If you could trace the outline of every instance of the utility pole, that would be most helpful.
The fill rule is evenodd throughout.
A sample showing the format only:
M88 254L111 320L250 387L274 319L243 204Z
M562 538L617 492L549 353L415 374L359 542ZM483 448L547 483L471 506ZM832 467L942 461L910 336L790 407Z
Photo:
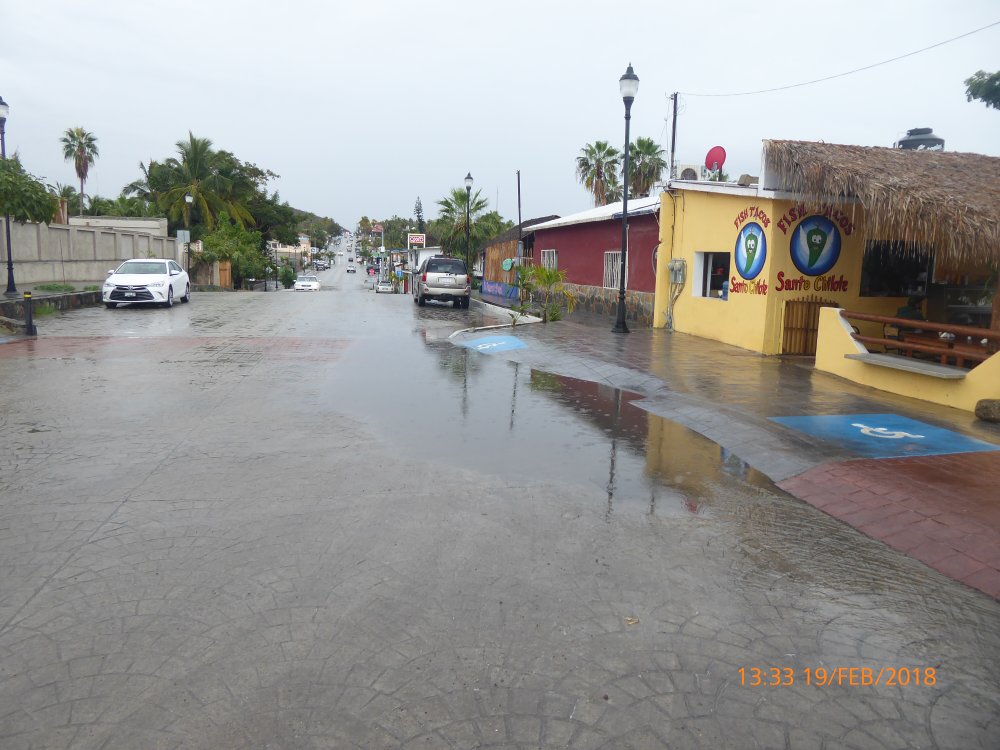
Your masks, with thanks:
M675 152L676 136L677 118L678 92L674 92L670 97L673 104L671 142L670 157L669 178L672 179L675 177Z

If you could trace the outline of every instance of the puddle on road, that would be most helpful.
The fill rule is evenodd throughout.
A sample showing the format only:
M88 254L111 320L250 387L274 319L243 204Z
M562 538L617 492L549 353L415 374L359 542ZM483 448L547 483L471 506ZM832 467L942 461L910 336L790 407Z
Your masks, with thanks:
M347 412L371 424L404 458L475 470L514 482L525 479L583 485L606 504L606 513L639 512L656 515L712 516L715 498L751 488L774 488L768 479L717 444L681 425L651 414L633 404L642 395L537 370L453 345L434 328L421 326L416 332L422 345L419 356L392 356L383 344L369 343L345 363L351 382L363 382L365 397L350 404L331 395L328 407ZM405 370L399 370L399 361L407 361Z

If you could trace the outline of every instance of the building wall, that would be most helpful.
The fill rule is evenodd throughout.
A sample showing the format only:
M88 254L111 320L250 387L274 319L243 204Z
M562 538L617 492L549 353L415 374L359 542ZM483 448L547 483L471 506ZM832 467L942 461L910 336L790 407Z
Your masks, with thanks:
M108 229L130 232L137 232L162 237L168 237L168 218L145 217L80 216L75 217L67 217L68 224L72 226Z
M665 326L669 300L669 272L666 266L670 258L683 258L687 264L687 278L674 306L674 329L767 354L781 354L786 302L814 298L854 311L891 315L905 303L905 298L863 297L859 296L865 234L863 209L857 205L833 205L809 212L796 201L763 199L753 194L739 195L680 190L661 195L661 240L656 287L655 327ZM840 249L836 262L821 274L801 272L792 260L792 240L799 225L820 214L833 222ZM729 294L726 300L699 296L700 282L696 260L696 253L726 253L730 254ZM740 234L749 223L757 223L765 240L763 264L748 280L737 271L734 256ZM882 334L879 323L862 326L862 333ZM822 255L814 268L818 269L825 263Z
M104 280L108 272L125 260L138 257L169 258L185 266L184 246L173 238L91 227L80 227L68 225L22 224L12 221L10 226L11 240L11 254L16 282L30 285L53 282L80 282ZM3 219L0 217L0 255L5 258L7 253Z
M558 268L567 271L566 282L584 286L603 287L604 273L604 252L622 249L621 219L610 220L535 230L534 255L536 262L541 262L541 250L558 249ZM653 256L659 241L660 232L656 217L652 214L643 214L629 218L628 289L653 294L656 281Z

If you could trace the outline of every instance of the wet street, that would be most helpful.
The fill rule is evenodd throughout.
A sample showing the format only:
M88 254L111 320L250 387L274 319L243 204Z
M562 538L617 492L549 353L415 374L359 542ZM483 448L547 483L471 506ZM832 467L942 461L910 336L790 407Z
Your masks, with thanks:
M516 329L528 346L516 360L460 347L449 335L468 326L510 322L504 313L414 305L409 295L374 294L367 276L345 274L342 257L317 293L203 293L170 309L85 309L39 320L40 337L0 345L0 749L357 748L925 748L1000 748L1000 604L785 493L771 481L804 470L790 458L750 464L701 432L648 406L669 389L736 394L748 377L737 366L715 367L714 381L666 369L655 377L626 371L641 347L656 353L663 331L636 331L621 356L622 388L587 375L592 369L551 348L569 323ZM828 401L855 397L830 390Z

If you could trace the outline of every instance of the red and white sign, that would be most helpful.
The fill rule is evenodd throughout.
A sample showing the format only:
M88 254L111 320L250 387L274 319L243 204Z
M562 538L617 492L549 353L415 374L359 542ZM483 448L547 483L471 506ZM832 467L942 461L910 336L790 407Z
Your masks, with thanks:
M412 245L415 244L426 245L426 238L425 234L408 233L407 238L408 244Z

